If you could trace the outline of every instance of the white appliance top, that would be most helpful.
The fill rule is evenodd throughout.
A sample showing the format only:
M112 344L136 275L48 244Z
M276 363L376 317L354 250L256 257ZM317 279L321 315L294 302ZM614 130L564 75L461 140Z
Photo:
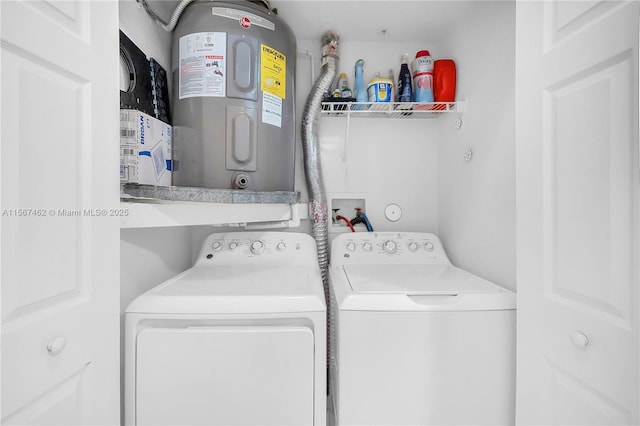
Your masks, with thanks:
M370 265L356 264L342 266L352 291L359 293L386 293L431 294L483 293L496 291L495 285L456 267L450 265L426 264L374 264Z
M515 309L515 296L512 292L486 280L452 265L448 258L438 237L430 233L394 232L364 233L342 234L337 236L332 245L330 275L337 302L341 310L410 311L455 311Z
M193 267L159 285L135 299L127 308L126 313L157 313L182 314L316 312L325 310L323 285L317 259L315 239L306 234L283 232L234 232L212 234L204 242L197 260Z

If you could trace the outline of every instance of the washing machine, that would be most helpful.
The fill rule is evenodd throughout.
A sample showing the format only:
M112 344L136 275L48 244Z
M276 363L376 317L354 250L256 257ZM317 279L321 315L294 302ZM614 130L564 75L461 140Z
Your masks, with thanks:
M136 298L125 311L125 425L326 425L326 307L322 282L316 254L316 243L309 235L286 232L236 232L211 234L205 241L193 267Z
M335 299L336 321L335 352L330 359L332 421L340 425L514 425L516 301L513 293L451 264L437 236L426 233L394 232L340 234L332 243L330 280Z

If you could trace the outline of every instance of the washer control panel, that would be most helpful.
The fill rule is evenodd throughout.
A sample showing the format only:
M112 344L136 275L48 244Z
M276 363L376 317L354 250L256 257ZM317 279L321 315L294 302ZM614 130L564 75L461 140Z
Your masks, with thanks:
M315 240L310 236L306 234L287 232L230 232L228 233L215 233L208 236L202 246L197 263L210 264L233 264L239 261L246 263L252 259L256 262L266 261L277 264L297 263L302 259L317 263L316 248Z
M339 234L332 243L331 260L332 264L381 262L384 263L450 263L438 237L430 233L404 232L357 232L359 233Z

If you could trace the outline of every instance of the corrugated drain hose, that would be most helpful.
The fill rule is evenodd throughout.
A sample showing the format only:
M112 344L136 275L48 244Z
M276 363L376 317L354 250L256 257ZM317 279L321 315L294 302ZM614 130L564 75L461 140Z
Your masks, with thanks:
M307 98L302 116L301 130L305 177L309 194L309 216L312 221L312 234L316 241L318 258L324 289L327 308L327 366L335 360L334 345L335 336L333 327L335 323L333 293L330 288L328 273L329 258L328 237L328 216L321 171L318 126L322 105L323 94L330 92L337 74L339 63L339 53L338 49L339 35L329 30L322 36L322 69Z

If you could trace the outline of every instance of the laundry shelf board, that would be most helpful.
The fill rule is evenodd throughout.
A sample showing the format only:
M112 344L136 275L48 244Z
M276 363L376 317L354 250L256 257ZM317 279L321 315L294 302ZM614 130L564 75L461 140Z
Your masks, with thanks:
M142 185L121 185L120 219L121 229L202 225L235 226L270 228L299 226L300 220L308 218L307 203L299 203L299 192L222 190L201 188L157 187Z

